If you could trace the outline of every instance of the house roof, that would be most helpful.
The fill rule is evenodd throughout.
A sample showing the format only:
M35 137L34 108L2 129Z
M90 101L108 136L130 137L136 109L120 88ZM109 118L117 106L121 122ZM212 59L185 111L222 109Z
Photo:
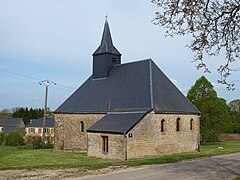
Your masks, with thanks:
M43 118L39 118L41 119L31 119L29 125L28 123L27 127L43 127ZM54 119L50 118L46 118L46 127L53 128L54 126Z
M105 53L109 53L114 54L121 55L118 50L114 47L111 36L110 30L107 19L105 22L102 38L101 43L99 47L97 49L93 54L94 55Z
M8 133L15 132L13 131L19 130L21 129L17 126L6 126L4 127L3 128L3 132Z
M200 114L199 110L192 105L192 104L176 87L157 66L151 59L122 64L114 65L107 78L103 79L95 80L91 76L60 106L56 109L55 113L106 113L112 111L128 111L126 112L135 111L145 111L151 109L157 113L183 113Z
M7 126L18 127L22 125L23 123L23 119L21 118L0 118L0 126Z
M25 125L22 118L0 118L0 127L3 127L3 132L8 133L10 133L16 130L21 129L25 127Z
M93 125L87 130L87 132L102 133L108 133L121 134L125 134L129 132L136 124L138 124L141 119L149 112L145 111L142 111L144 112L110 112Z

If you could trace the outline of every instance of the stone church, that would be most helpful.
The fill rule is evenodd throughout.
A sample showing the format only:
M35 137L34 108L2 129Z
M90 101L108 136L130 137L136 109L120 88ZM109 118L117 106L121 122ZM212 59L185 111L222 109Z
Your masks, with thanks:
M139 61L135 61L128 63L121 63L121 53L114 47L108 23L106 20L100 45L93 54L93 68L92 75L61 105L55 110L55 149L67 151L87 152L88 156L110 159L126 159L146 157L172 153L189 152L198 150L199 146L199 131L200 123L199 118L200 112L191 103L176 87L150 58Z

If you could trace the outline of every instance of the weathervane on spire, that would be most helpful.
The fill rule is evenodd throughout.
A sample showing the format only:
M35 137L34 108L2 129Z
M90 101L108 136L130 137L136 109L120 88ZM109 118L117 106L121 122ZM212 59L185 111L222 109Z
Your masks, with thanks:
M108 16L108 15L105 15L105 19L107 22Z

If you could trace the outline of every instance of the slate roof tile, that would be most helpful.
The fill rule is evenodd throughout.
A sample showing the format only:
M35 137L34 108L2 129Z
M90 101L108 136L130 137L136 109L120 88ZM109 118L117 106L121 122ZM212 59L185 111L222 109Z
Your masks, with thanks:
M149 112L146 111L142 111L144 112L110 112L105 116L102 118L87 130L87 132L102 133L108 133L121 134L125 134L129 132L136 124L138 124L141 119Z
M201 114L192 104L176 87L156 65L151 59L122 64L114 66L106 79L96 80L92 79L91 75L60 107L56 109L55 113L106 113L112 111L140 111L147 110L152 108L156 113L180 113Z

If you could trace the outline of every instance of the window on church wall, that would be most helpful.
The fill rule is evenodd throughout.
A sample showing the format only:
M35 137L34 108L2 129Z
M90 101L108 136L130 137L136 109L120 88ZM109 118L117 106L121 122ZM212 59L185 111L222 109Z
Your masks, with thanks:
M191 119L190 122L190 130L193 130L193 119Z
M177 118L176 123L176 131L180 131L180 118Z
M161 121L161 132L165 132L165 120L163 118Z
M84 122L82 120L80 123L80 132L84 132Z
M101 136L102 138L102 152L104 153L108 153L108 148L109 150L108 143L108 136Z

